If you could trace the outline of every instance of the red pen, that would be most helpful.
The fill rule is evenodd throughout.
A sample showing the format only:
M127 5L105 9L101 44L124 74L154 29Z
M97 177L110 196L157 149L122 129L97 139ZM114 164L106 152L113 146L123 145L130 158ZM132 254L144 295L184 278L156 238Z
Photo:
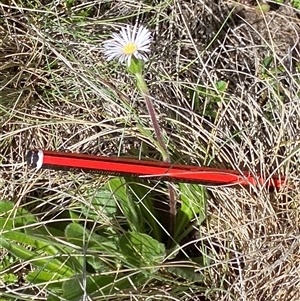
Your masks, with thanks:
M168 163L157 161L130 159L124 158L99 156L75 153L50 151L46 150L33 150L28 152L27 157L27 162L30 167L37 168L79 170L90 172L98 172L104 174L117 175L121 176L126 175L147 179L165 180L169 181L198 183L205 185L240 185L244 186L257 185L264 185L269 188L274 188L279 189L285 181L284 178L275 175L264 179L260 174L254 175L249 172L240 172L236 170L230 170L206 167L201 167L190 165L185 165Z

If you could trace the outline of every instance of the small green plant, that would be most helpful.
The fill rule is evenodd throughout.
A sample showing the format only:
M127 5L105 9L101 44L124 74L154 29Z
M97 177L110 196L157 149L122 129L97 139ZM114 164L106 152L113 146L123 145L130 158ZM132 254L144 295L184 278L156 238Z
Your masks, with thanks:
M293 7L300 10L300 1L298 0L291 0L291 3Z
M268 95L263 95L261 96L264 106L264 110L269 117L270 122L273 118L271 113L276 105L277 101L279 100L283 102L287 96L286 96L284 87L282 81L278 79L285 73L285 68L281 65L277 65L275 64L273 56L269 56L264 59L262 63L260 75L261 80L265 82L269 86L272 88L272 93Z
M261 3L263 4L257 4L259 5L255 6L255 10L257 14L264 14L269 12L270 10L270 5L266 3Z
M0 245L14 256L34 267L26 276L26 282L43 286L49 293L48 300L59 300L58 295L67 300L81 300L84 290L94 296L111 293L130 288L131 282L143 284L157 268L154 268L162 262L165 256L165 250L163 245L146 234L131 230L123 233L98 234L87 229L74 220L69 223L64 232L39 224L36 218L24 209L15 209L13 204L9 202L1 202L1 217L0 222L2 229ZM117 266L134 270L135 272L118 273L117 277L110 272L117 270ZM90 267L91 273L84 274L87 263ZM86 280L85 290L78 284ZM142 266L144 270L136 270ZM103 259L107 256L107 260Z
M213 87L209 87L198 85L193 89L188 89L190 98L193 105L193 110L198 113L201 113L203 116L215 119L219 112L222 108L222 102L227 100L225 96L227 88L227 82L220 80L215 83Z
M0 277L0 278L6 285L15 284L18 282L18 277L14 272L12 268L17 260L15 257L8 253L2 255L2 259L0 265L0 271L4 271L6 272L2 274L1 272Z
M163 230L155 212L151 198L151 189L141 183L135 182L121 178L112 178L105 186L96 191L90 191L92 198L90 205L81 204L81 208L74 210L69 210L70 219L65 229L58 229L46 224L40 224L36 217L23 208L16 208L13 203L1 201L0 206L0 224L1 230L0 246L6 250L13 257L34 267L24 276L27 282L41 287L48 292L48 300L81 300L85 293L94 298L132 289L132 282L137 287L144 285L148 282L162 277L160 266L166 261L168 254L173 253L172 259L178 252L176 250L177 242L188 234L191 229L190 220L196 218L199 224L205 220L206 194L203 187L196 185L180 184L180 198L182 203L176 219L176 232L173 246L168 252L163 241ZM191 281L199 281L204 277L200 274L195 276L194 269L205 261L201 257L189 260L191 266L177 267L170 266L167 270L170 274ZM7 274L6 281L15 281ZM94 226L87 226L84 221L89 221Z

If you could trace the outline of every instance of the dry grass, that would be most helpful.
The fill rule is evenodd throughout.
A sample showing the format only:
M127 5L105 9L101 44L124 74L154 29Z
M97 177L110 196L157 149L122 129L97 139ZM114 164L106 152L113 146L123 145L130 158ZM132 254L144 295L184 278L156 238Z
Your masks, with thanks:
M74 176L46 171L38 175L30 173L22 162L27 149L40 148L110 155L142 154L147 145L147 156L155 156L148 116L142 99L135 89L133 79L125 73L123 67L105 63L101 50L101 43L121 24L138 20L152 30L154 38L153 55L147 67L147 78L164 133L168 140L171 157L174 161L231 168L266 174L284 174L289 182L278 192L269 192L263 187L247 189L223 188L211 189L208 210L209 224L195 227L201 232L195 240L188 243L198 249L205 245L214 260L213 264L205 267L207 300L299 300L300 275L299 216L299 182L300 100L299 21L297 12L288 5L274 6L267 14L258 14L253 5L220 0L214 1L133 2L128 1L96 2L79 2L68 7L55 1L42 3L2 2L0 6L0 78L1 82L0 99L0 155L2 167L0 173L0 198L21 204L40 187L46 187L49 195L42 198L59 204L64 202L65 196L82 184L87 186L94 180L93 176ZM218 94L215 83L221 80L227 83L227 91L218 95L222 101L213 103L210 94ZM181 296L175 294L174 298L185 300L203 300L192 287L189 295ZM262 73L264 60L272 56L272 73ZM199 96L200 102L191 97L191 90L206 91ZM87 10L89 17L75 17ZM120 97L116 90L121 91L125 97ZM113 83L115 90L105 83ZM168 287L164 292L166 301Z

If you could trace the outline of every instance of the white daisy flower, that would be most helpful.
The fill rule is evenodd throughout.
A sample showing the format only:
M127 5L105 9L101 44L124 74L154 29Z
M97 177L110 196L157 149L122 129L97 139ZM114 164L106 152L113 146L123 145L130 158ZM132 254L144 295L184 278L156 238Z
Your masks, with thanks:
M147 55L144 53L150 52L150 44L152 40L151 34L149 30L142 26L137 29L137 24L133 27L127 25L126 27L122 27L119 33L120 34L112 33L112 39L104 42L103 46L105 50L104 54L107 61L117 58L122 64L125 61L127 61L127 65L130 66L132 56L138 59L142 59L143 61L147 61Z

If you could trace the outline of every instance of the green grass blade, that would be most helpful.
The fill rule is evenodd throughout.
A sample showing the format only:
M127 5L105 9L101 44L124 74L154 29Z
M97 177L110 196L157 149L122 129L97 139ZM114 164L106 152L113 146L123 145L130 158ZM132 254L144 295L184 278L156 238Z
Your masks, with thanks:
M125 179L121 178L113 178L108 182L108 186L112 193L115 199L119 204L120 208L126 219L132 231L144 232L144 226L139 205L134 201L132 197L128 191L127 186Z
M203 222L206 217L206 203L207 201L206 190L203 186L195 184L191 184L179 183L180 192L181 206L177 214L176 218L175 239L178 243L180 240L182 235L185 228L188 224L193 218L197 217L199 223Z
M15 256L22 260L29 261L33 265L53 273L58 274L65 277L70 277L74 275L74 271L67 266L68 265L62 264L59 260L49 257L42 258L40 254L33 251L27 249L21 246L9 241L1 236L0 241L0 245Z

